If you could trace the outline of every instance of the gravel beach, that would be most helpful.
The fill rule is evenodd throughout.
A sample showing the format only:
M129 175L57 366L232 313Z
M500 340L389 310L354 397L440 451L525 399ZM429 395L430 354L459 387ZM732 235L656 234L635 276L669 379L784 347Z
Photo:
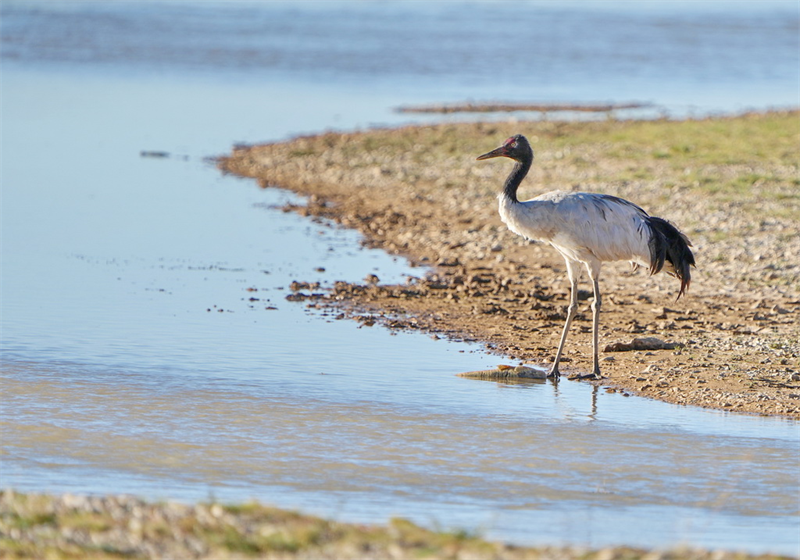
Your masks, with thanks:
M99 560L126 558L223 559L263 558L276 559L353 559L392 560L418 559L521 560L776 560L788 557L769 554L755 555L726 551L710 551L686 548L662 551L623 547L612 547L594 550L577 547L518 547L488 542L470 533L429 531L402 519L394 519L384 526L341 523L252 503L229 505L214 503L186 504L174 502L150 503L131 496L91 496L67 494L57 496L23 494L8 490L0 492L0 558L9 559L33 558Z
M307 196L308 204L284 208L361 231L365 243L432 268L404 285L384 285L374 276L359 284L336 283L331 290L317 290L298 279L289 298L370 325L425 331L432 336L481 342L498 355L498 364L547 364L553 357L564 318L569 289L563 260L551 246L525 240L508 231L498 217L496 197L512 164L507 161L477 162L474 157L494 148L513 133L526 134L537 157L520 193L522 200L550 190L598 192L622 197L679 226L691 239L698 263L688 296L676 302L678 281L664 274L649 277L644 270L631 271L628 263L607 263L601 276L604 304L601 320L601 365L604 379L595 382L609 390L676 403L747 413L800 417L800 112L779 111L695 120L459 123L315 135L272 144L238 147L217 162L222 171L256 179L262 188L279 187ZM561 372L576 378L591 369L591 291L584 274L580 310L569 337ZM662 349L631 349L633 340L657 338Z

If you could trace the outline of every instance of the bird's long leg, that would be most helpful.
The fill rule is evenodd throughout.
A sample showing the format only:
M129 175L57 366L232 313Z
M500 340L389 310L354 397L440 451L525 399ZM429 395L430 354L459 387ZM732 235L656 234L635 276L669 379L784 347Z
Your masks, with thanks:
M567 308L567 316L555 358L552 366L547 376L558 378L560 373L558 367L571 323L577 311L578 305L578 282L580 275L580 270L576 264L571 261L567 260L567 271L570 284L570 302Z
M587 262L587 269L593 285L593 301L591 305L593 316L593 339L592 343L593 353L593 375L597 378L601 377L599 365L599 317L601 305L601 297L599 289L599 284L600 262L589 264Z

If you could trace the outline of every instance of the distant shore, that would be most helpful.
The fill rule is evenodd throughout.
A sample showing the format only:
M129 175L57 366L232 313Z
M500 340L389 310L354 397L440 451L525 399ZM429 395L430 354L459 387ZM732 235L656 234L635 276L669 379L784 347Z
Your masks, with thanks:
M694 243L698 265L688 297L676 302L677 282L664 274L648 277L643 271L631 272L627 263L606 265L600 282L605 296L600 346L654 336L676 346L671 350L604 352L601 357L606 390L723 410L800 418L800 243L797 226L800 221L800 111L783 111L684 121L646 121L470 123L374 130L349 134L327 133L264 146L240 147L218 162L223 171L257 179L261 187L279 186L307 196L309 204L290 208L306 215L327 218L362 232L366 243L434 268L431 274L394 287L371 281L360 285L339 283L323 295L298 291L292 297L314 307L335 307L346 317L391 328L414 329L454 339L480 341L499 354L498 363L546 364L553 356L564 315L568 288L563 261L551 247L527 242L509 232L498 218L495 198L511 165L507 162L475 162L475 156L496 146L512 133L525 133L533 144L537 159L520 196L524 197L555 189L601 192L628 198L652 214L676 222ZM565 365L569 374L588 370L590 362L590 313L584 300L568 343ZM591 299L585 278L580 299Z
M427 105L406 105L398 107L396 111L402 113L438 113L442 114L461 113L529 112L551 113L558 112L585 112L608 113L619 110L640 109L652 107L652 104L636 102L620 104L607 103L603 104L599 103L586 104L580 103L515 103L497 102L468 102L462 103Z
M252 503L236 504L204 503L190 505L172 502L151 503L131 496L104 496L20 494L11 490L0 491L0 559L57 559L106 560L124 558L236 559L253 558L273 559L392 560L447 559L494 560L777 560L790 557L767 554L757 555L728 551L713 551L685 548L661 551L619 546L592 550L578 547L516 547L487 541L476 535L461 531L429 531L403 519L392 519L386 526L342 523Z

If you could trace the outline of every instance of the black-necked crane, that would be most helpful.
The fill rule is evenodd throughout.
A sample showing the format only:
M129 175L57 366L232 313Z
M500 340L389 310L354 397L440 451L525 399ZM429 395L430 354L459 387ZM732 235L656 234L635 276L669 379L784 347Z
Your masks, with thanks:
M558 377L559 364L570 326L578 307L578 284L581 273L580 265L585 266L593 286L593 375L600 377L598 341L601 300L599 285L599 278L602 263L608 261L630 261L634 266L646 266L652 276L663 269L680 280L679 299L689 287L691 278L690 268L695 262L688 238L666 220L648 215L643 209L628 201L614 196L592 193L555 191L546 193L526 201L518 201L517 190L532 165L534 153L527 139L520 134L508 138L500 147L476 158L480 160L498 157L508 157L516 162L499 196L499 212L502 220L510 230L526 238L549 243L564 257L571 290L566 320L554 361L548 375Z

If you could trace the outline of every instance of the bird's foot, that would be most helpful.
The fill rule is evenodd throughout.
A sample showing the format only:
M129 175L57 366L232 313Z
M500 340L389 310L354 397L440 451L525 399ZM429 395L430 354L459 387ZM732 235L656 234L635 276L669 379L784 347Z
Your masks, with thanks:
M548 378L552 378L556 380L560 378L560 372L557 366L553 366L548 372L546 377Z

